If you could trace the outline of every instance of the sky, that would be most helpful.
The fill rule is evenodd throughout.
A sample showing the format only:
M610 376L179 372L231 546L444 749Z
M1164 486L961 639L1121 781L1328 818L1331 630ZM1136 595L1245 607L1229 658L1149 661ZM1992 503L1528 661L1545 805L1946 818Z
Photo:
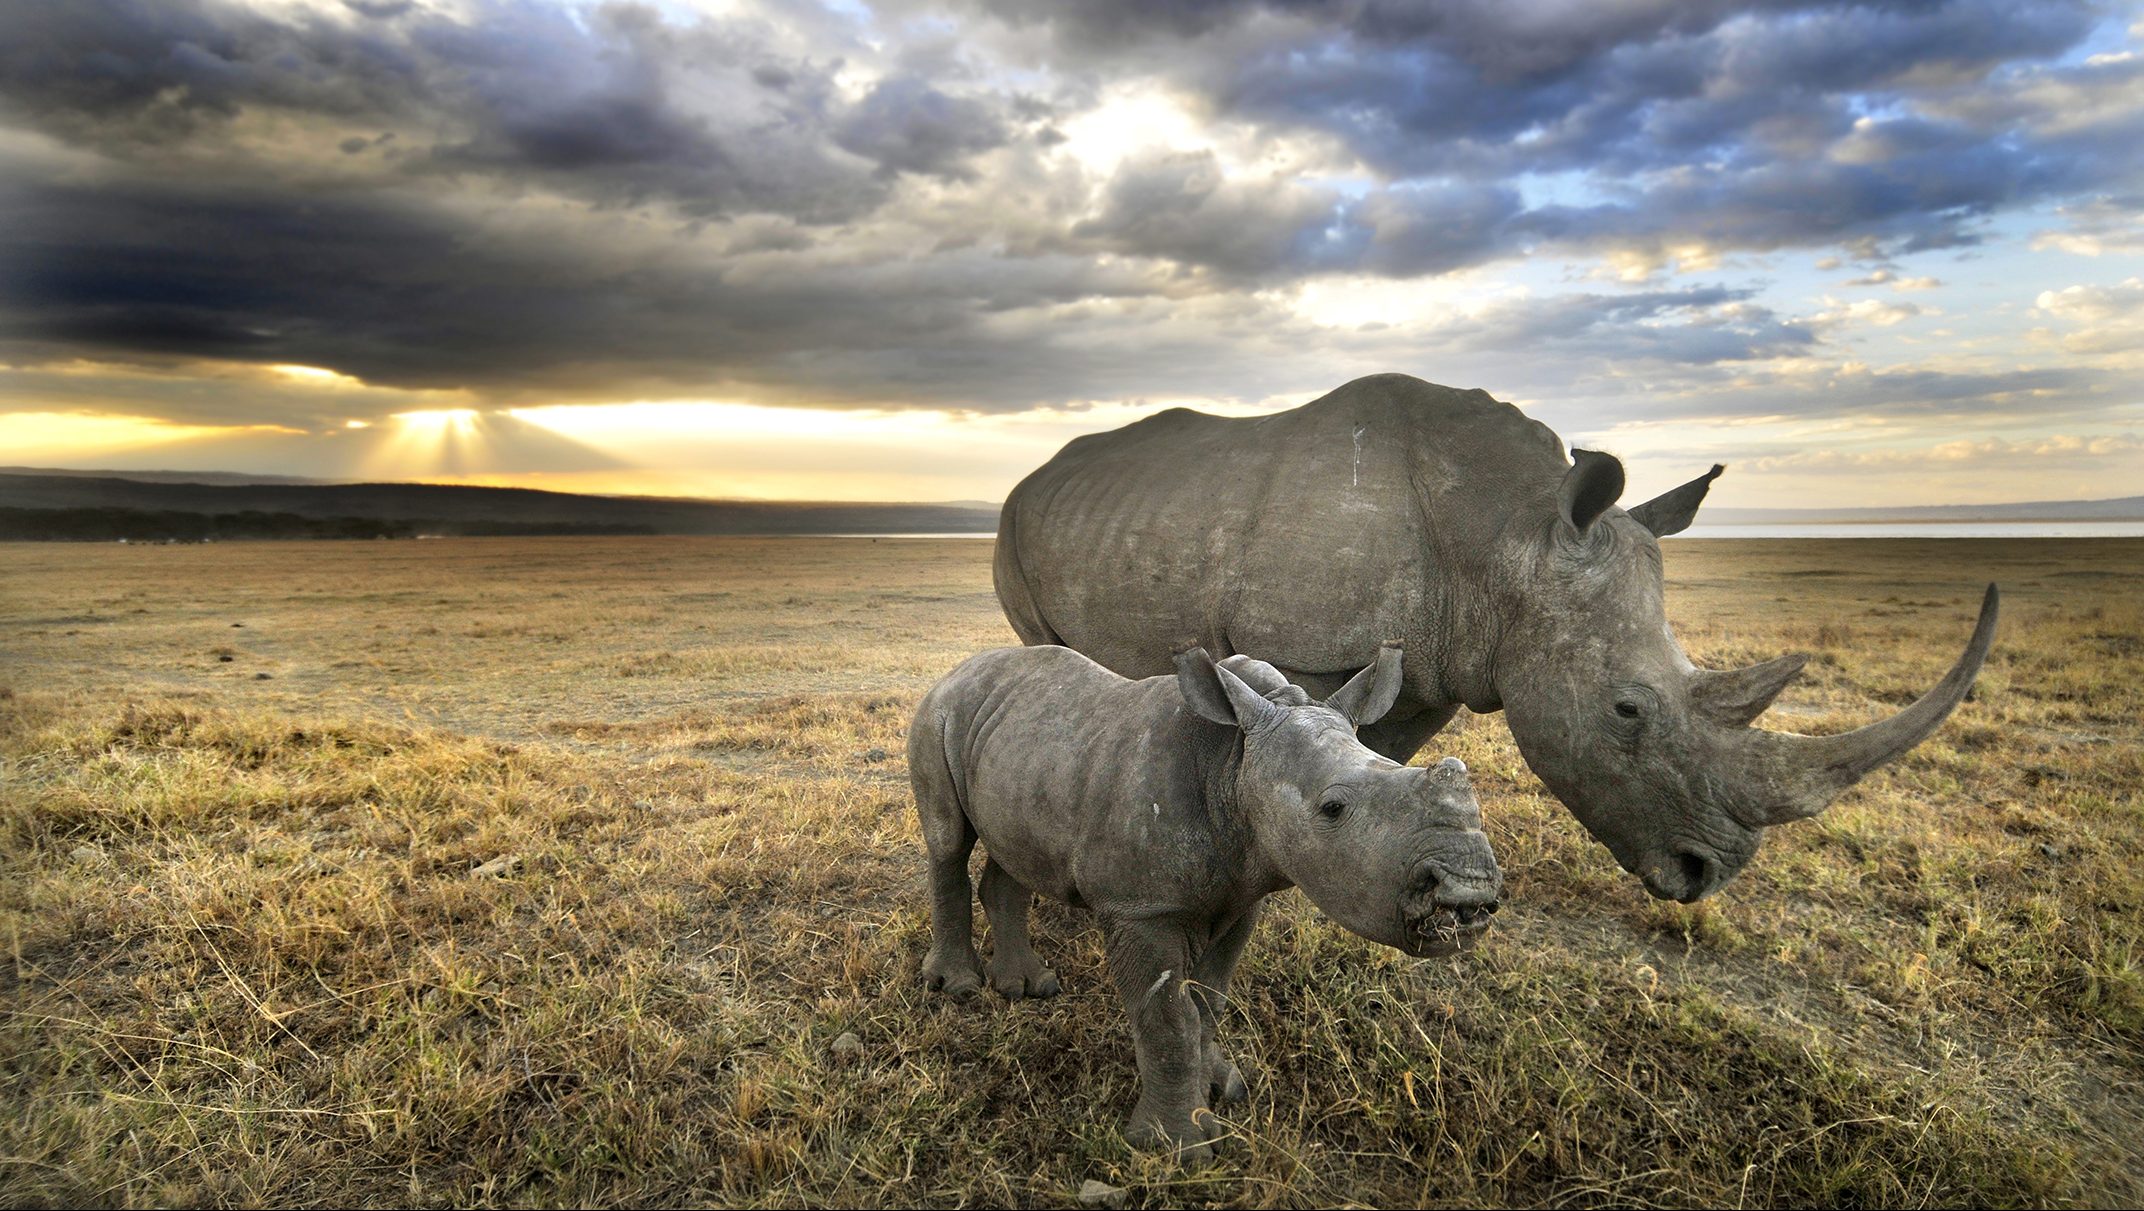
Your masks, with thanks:
M725 0L587 4L489 0L0 0L0 464L220 471L716 497L995 501L1064 442L1175 405L1240 416L1293 407L1363 374L1396 371L1510 400L1575 444L1623 457L1635 501L1726 462L1711 501L1746 508L2092 499L2144 492L2144 17L2139 5L2062 0L1446 0L1085 0Z

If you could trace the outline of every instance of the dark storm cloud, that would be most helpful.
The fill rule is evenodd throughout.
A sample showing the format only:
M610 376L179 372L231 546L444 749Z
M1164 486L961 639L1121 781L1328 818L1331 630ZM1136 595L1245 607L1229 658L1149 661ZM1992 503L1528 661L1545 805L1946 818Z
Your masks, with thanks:
M2056 136L2032 131L2055 115L2025 94L2004 113L1982 105L1971 122L1932 123L1895 111L1905 101L1944 102L1962 90L2001 86L2006 68L2047 61L2078 44L2107 13L2085 0L1904 2L1544 4L1535 0L1466 0L1456 3L1089 4L1068 6L1006 0L983 5L1015 27L1040 31L1100 72L1156 73L1191 91L1216 113L1275 128L1325 133L1387 176L1501 182L1529 173L1587 172L1612 202L1530 213L1510 233L1565 247L1643 246L1672 233L1700 232L1731 247L1765 250L1877 237L1904 251L1971 242L1971 219L2002 207L2134 179L2138 165L2116 129L2050 148ZM2133 66L2074 70L2080 88L2118 94ZM1851 135L1858 160L1834 164L1828 154Z
M82 354L156 361L202 357L328 367L377 385L415 389L478 388L497 401L703 393L746 385L765 395L825 402L953 404L995 408L1030 406L1062 395L1000 389L1045 339L991 337L984 322L992 313L1099 296L1123 298L1150 292L1137 277L1070 256L1006 262L978 250L866 265L832 264L753 279L680 259L674 238L634 253L600 239L583 246L542 231L470 241L458 216L384 193L328 200L222 186L0 186L0 265L17 268L0 274L0 360L30 365ZM208 395L181 404L188 420L249 420L243 399L232 412ZM911 371L868 380L842 373L843 358L907 361ZM347 415L333 400L309 420ZM1038 359L1070 375L1073 363Z
M1586 293L1517 301L1490 307L1477 316L1440 326L1439 337L1464 348L1514 351L1564 345L1571 352L1636 361L1705 364L1800 356L1818 342L1812 326L1780 317L1770 309L1749 302L1756 291L1713 286L1679 290L1610 295Z
M279 20L218 0L148 4L106 0L35 4L10 20L7 49L0 50L0 104L59 137L139 160L168 161L192 143L212 146L248 109L433 132L429 144L399 148L405 172L468 173L499 182L525 181L611 204L664 199L690 214L781 213L807 222L839 222L867 213L884 200L887 173L961 174L965 159L1003 143L1007 131L993 101L948 95L919 80L888 80L851 106L834 95L840 41L821 59L784 52L774 29L747 19L675 25L644 5L608 4L580 14L554 4L488 0L467 23L427 10L370 7L356 23L304 11Z
M1070 233L1076 240L1121 253L1158 258L1212 269L1236 278L1257 278L1309 270L1327 251L1327 232L1338 224L1339 197L1331 192L1280 180L1229 181L1212 152L1163 152L1130 157L1103 189L1100 212L1076 225Z
M2105 418L2110 402L2123 388L2121 376L2088 367L2071 366L1992 371L1939 371L1915 368L1888 370L1852 367L1800 374L1763 373L1739 377L1731 392L1698 373L1678 384L1678 391L1618 400L1611 420L1711 420L1820 415L1876 419L1915 425L1931 435L1944 434L1949 426L2025 421L2045 425ZM1572 408L1548 407L1538 413L1546 420L1581 432L1596 424ZM1657 452L1663 457L1712 458L1736 450L1730 435L1720 444Z
M1007 126L990 105L971 99L948 96L913 76L880 81L835 127L835 141L845 149L877 161L886 170L959 177L971 176L964 165L970 157L1002 145L1008 137Z
M1404 183L1352 197L1335 188L1308 185L1283 177L1228 179L1213 152L1163 152L1130 156L1101 190L1099 211L1070 228L1073 240L1116 252L1159 259L1213 271L1227 279L1255 281L1343 271L1404 278L1451 271L1510 255L1521 230L1510 222L1522 210L1518 191L1498 186L1442 182Z
M786 59L748 22L675 27L645 7L603 6L582 19L554 6L516 5L474 25L435 20L414 31L409 39L430 65L431 105L464 133L435 147L428 167L475 171L492 180L529 180L567 194L627 205L657 198L695 216L774 212L812 223L845 221L867 213L885 197L874 156L834 146L830 135L845 118L833 93L832 64ZM942 156L951 165L967 149L947 149Z
M5 40L0 42L0 106L63 138L119 151L153 152L159 143L200 136L254 106L336 115L385 115L418 113L427 88L420 61L398 42L384 41L309 13L276 22L248 8L205 0L41 0L9 4Z
M644 5L478 0L466 13L382 0L283 10L212 0L16 0L0 48L0 356L18 367L71 360L314 364L388 387L469 389L485 401L740 393L768 401L1013 407L1174 391L1259 396L1311 386L1289 376L1305 349L1364 371L1409 364L1426 348L1477 359L1485 381L1543 348L1588 366L1707 367L1807 355L1826 335L1727 286L1568 295L1499 305L1406 333L1320 329L1286 306L1288 289L1319 274L1409 278L1448 273L1548 249L1647 255L1697 243L1716 251L1848 246L1869 257L1972 243L1990 215L2051 201L2125 239L2092 200L2138 196L2136 63L2046 63L2076 45L2102 14L2073 0L1739 3L1348 2L887 5L877 14L797 2L702 19ZM1158 146L1110 163L1064 152L1065 130L1119 82L1147 83L1230 125L1232 151ZM263 415L253 394L173 396L174 415L230 421ZM290 403L293 418L324 424L348 410L349 399Z

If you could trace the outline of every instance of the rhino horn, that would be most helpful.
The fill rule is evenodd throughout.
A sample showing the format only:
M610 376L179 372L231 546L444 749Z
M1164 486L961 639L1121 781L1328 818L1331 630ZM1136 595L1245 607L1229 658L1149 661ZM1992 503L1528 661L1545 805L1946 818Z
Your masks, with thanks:
M1628 509L1628 514L1657 538L1663 538L1680 532L1690 525L1712 482L1724 472L1724 465L1715 463L1707 473L1641 504Z
M2000 594L1992 583L1985 594L1977 626L1961 657L1938 684L1911 705L1887 719L1842 734L1820 737L1752 730L1745 734L1756 744L1758 782L1772 801L1758 809L1749 824L1774 825L1818 814L1835 797L1870 772L1896 759L1930 734L1963 701L1987 655L1996 629Z
M1691 675L1691 698L1698 711L1715 722L1731 726L1746 725L1763 713L1783 690L1797 677L1809 658L1806 654L1797 653L1741 669L1721 671L1699 669Z

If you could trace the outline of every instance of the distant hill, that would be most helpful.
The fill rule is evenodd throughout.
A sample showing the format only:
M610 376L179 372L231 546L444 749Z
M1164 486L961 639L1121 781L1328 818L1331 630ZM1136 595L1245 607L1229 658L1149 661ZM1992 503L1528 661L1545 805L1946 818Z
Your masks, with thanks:
M0 508L10 515L0 537L29 537L43 525L51 537L87 537L142 524L139 515L158 514L159 534L308 535L378 532L386 522L386 532L466 534L615 533L768 535L843 533L991 533L996 529L998 506L985 500L929 503L778 502L588 495L525 489L401 483L348 483L226 472L147 471L99 472L0 466ZM1699 518L1706 525L2144 520L2144 495L2110 499L1905 507L1775 509L1708 507ZM277 517L272 524L251 514Z
M345 482L307 477L218 471L155 470L83 470L13 466L0 466L0 475L57 476L79 478L116 478L148 482L171 483L237 484L295 484Z
M413 523L411 530L433 533L621 533L769 535L829 533L995 532L998 507L987 504L726 501L584 495L525 489L396 483L242 482L163 481L31 470L0 473L0 509L24 511L111 510L202 515L267 514L344 522L356 519Z

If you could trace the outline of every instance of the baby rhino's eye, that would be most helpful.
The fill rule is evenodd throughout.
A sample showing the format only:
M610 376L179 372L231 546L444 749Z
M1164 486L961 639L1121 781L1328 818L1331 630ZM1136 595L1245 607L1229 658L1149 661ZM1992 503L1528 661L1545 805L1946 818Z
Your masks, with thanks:
M1346 804L1336 799L1325 801L1319 805L1318 811L1326 820L1336 820L1345 812Z

